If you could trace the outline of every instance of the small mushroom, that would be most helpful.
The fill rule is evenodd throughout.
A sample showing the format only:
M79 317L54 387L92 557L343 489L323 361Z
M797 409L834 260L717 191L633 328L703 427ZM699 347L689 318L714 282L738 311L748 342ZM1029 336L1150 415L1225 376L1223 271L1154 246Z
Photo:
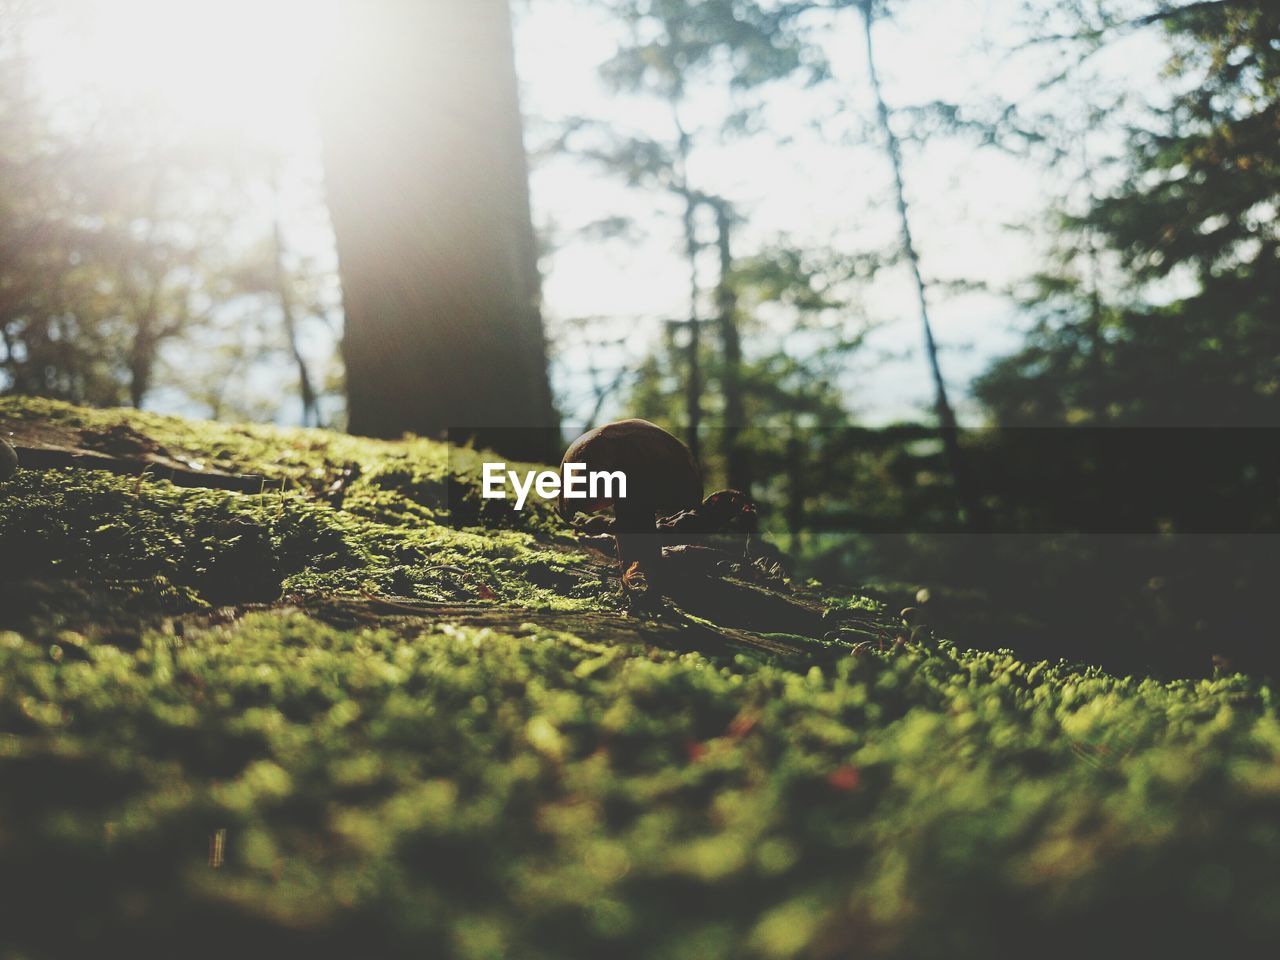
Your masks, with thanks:
M0 482L10 479L16 474L19 467L19 461L15 449L5 440L0 437Z
M753 534L758 532L758 514L754 503L743 492L727 489L711 494L698 506L673 515L660 518L658 525L662 531L675 535L726 534Z
M662 555L656 517L701 505L704 485L688 446L655 424L639 419L629 419L603 425L584 434L570 445L561 463L584 463L588 472L622 472L626 477L626 497L587 500L559 497L560 514L569 520L581 512L595 513L612 507L615 519L613 526L625 587L640 591L647 587L646 572L652 572Z

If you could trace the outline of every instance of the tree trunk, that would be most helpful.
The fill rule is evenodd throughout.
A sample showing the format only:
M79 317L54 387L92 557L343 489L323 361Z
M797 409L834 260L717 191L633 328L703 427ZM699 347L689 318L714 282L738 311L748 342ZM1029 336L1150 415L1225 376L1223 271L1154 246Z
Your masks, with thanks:
M803 556L806 488L805 481L808 469L806 444L802 441L802 429L792 415L786 450L787 478L786 524L790 538L788 549L794 558Z
M161 338L159 311L165 278L162 268L156 268L159 272L149 278L151 285L147 293L145 302L136 302L138 295L135 288L134 298L135 322L128 354L129 381L128 386L130 405L140 411L151 388ZM130 268L126 265L122 269L126 271Z
M129 376L128 389L130 406L141 411L146 397L150 391L152 362L152 352L150 346L138 339L134 344L129 363Z
M690 282L687 359L687 377L685 385L685 398L687 429L686 443L698 468L702 469L701 431L702 409L702 392L700 294L698 270L699 243L697 235L697 215L700 199L689 184L688 174L691 140L680 118L680 93L675 93L669 105L676 134L677 181L676 192L683 200L682 223Z
M298 384L301 403L302 427L322 427L319 399L306 358L302 351L299 325L286 264L286 252L278 180L273 169L271 180L273 198L275 205L272 236L273 276L285 337L298 374Z
M719 200L712 203L716 217L720 273L716 295L723 368L722 383L724 410L724 441L728 486L750 496L751 478L749 455L740 442L740 434L745 425L745 408L742 379L742 347L737 315L738 300L732 277L732 213L727 202Z
M323 99L326 174L344 292L349 430L366 436L395 437L407 431L428 435L462 431L512 457L539 459L558 456L557 420L548 383L546 348L539 309L539 286L507 0L345 0L338 52Z
M686 395L687 443L695 463L702 469L701 442L702 395L701 344L701 320L699 314L699 289L697 267L699 248L696 232L696 221L697 201L686 190L683 223L686 246L686 254L690 271L690 314L686 325L688 330Z
M892 129L889 109L883 94L875 62L872 28L874 17L871 0L863 0L858 7L862 16L870 86L876 103L878 119L892 171L903 255L910 269L918 301L926 356L935 390L935 408L946 462L967 524L974 527L981 523L981 511L969 477L963 452L959 443L959 433L954 411L949 401L928 310L927 291L921 272L919 255L913 238L906 199L900 143Z
M282 228L278 216L274 226L274 271L277 293L286 340L298 374L298 384L301 403L301 422L303 427L322 426L318 397L305 356L301 348L299 326L289 285L289 279L284 261Z

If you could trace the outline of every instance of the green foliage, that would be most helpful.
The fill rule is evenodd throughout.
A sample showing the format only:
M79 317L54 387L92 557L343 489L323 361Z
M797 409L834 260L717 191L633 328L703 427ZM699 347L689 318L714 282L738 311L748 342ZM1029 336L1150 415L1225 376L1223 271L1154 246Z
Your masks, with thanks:
M103 943L141 955L225 956L229 951L339 957L927 957L1040 955L1106 955L1132 939L1154 954L1241 953L1280 936L1275 858L1280 855L1280 724L1272 688L1240 675L1166 683L931 643L841 657L828 650L784 664L600 642L586 621L574 632L395 624L342 628L281 608L236 618L173 618L270 584L290 592L391 588L423 597L449 593L430 567L456 565L453 600L482 584L512 605L608 608L611 594L570 576L576 557L514 517L476 514L472 527L447 526L451 487L476 482L462 452L424 441L389 444L313 432L231 427L130 416L176 453L259 471L288 490L256 496L172 489L168 484L73 470L21 475L0 487L0 582L21 600L42 590L57 602L18 623L6 596L0 637L0 868L13 880L0 902L6 949L21 957L83 956ZM0 415L104 427L122 415L4 400ZM316 499L329 463L354 457L367 467L340 511ZM874 602L825 590L830 607L874 612ZM225 863L211 869L206 848L223 830Z
M802 529L808 511L821 509L820 499L844 492L850 472L849 450L842 448L838 431L848 426L850 412L841 384L851 354L861 346L870 326L855 303L851 286L867 267L866 261L829 252L819 254L779 243L736 262L722 283L735 305L733 316L749 354L736 373L742 395L742 421L730 425L722 390L707 398L707 417L715 427L703 440L704 466L711 486L731 485L726 464L729 426L738 425L734 440L750 464L754 480L751 493L762 506L770 529L778 533ZM663 349L638 366L627 408L637 416L673 426L685 422L682 404L687 382L687 348L670 338ZM726 359L704 339L700 366L709 382L721 386L726 378ZM793 480L799 473L815 479L809 490L793 490Z
M815 82L826 75L825 55L791 25L799 11L739 0L608 0L604 5L625 38L598 70L606 85L621 95L643 97L670 111L670 131L636 133L610 120L575 118L567 121L551 150L590 161L631 187L676 198L681 218L681 250L693 280L687 321L666 319L666 338L635 365L627 411L683 430L698 458L721 483L748 488L752 482L752 462L766 456L774 439L764 434L815 404L831 415L842 408L831 373L863 335L861 318L849 319L847 282L865 265L832 253L802 251L781 240L745 257L737 250L742 219L734 201L715 184L691 178L692 159L706 146L749 134L765 105L760 93L772 83L796 78ZM698 259L713 248L719 254L720 274L712 291L699 281ZM692 105L705 95L728 96L725 108L691 126ZM623 237L629 221L607 218L591 226ZM757 312L774 307L773 328L766 331ZM751 410L753 396L766 396L765 410ZM795 346L790 354L774 344L789 337ZM708 238L702 220L714 220L715 240ZM719 428L715 437L702 437L707 423ZM763 428L747 437L753 423ZM762 357L748 364L743 357Z
M1280 339L1274 319L1280 306L1280 244L1275 215L1280 199L1280 151L1277 147L1277 119L1280 115L1280 27L1272 3L1256 2L1162 5L1127 26L1160 25L1172 49L1165 71L1176 92L1167 108L1130 130L1124 181L1107 195L1095 197L1085 214L1063 218L1065 252L1060 270L1041 278L1031 308L1038 321L1024 350L996 364L974 390L1002 424L1113 423L1151 425L1274 425L1280 416ZM1117 290L1106 289L1100 269L1113 264L1123 269ZM1091 45L1106 41L1108 26L1083 34Z
M718 73L732 89L751 89L805 69L813 81L825 74L825 62L792 32L783 30L785 15L766 4L728 0L604 0L603 4L629 29L631 37L602 68L602 76L615 89L633 92L645 91L673 101L684 96L691 77Z
M285 260L278 233L273 244L253 243L264 230L258 198L278 160L264 157L262 146L183 130L175 117L152 103L114 104L95 89L60 95L75 101L73 109L41 85L42 48L81 29L92 34L96 17L109 15L79 0L0 0L0 345L0 393L51 397L95 406L140 405L159 387L168 386L184 398L207 403L213 413L249 407L226 398L228 380L242 381L248 392L252 364L290 347L276 318L285 295L295 323L322 315L333 291L318 290L313 265ZM266 414L279 409L278 393Z

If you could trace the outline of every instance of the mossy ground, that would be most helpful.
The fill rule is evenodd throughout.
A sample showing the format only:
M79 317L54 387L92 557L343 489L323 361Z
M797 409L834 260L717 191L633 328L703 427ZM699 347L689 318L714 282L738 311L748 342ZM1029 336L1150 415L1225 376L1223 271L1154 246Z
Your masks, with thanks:
M385 443L325 432L199 423L137 413L86 411L47 401L0 401L0 420L30 420L104 432L123 423L185 459L213 468L263 476L262 492L254 496L177 488L165 482L89 471L24 471L6 486L0 526L5 546L0 575L13 595L9 607L38 600L28 588L35 584L126 586L132 594L153 594L163 612L345 591L373 591L423 600L518 603L529 607L572 609L617 608L620 597L568 547L573 541L552 511L539 504L519 515L502 501L482 501L475 482L474 453L425 440ZM334 509L321 496L346 463L359 463L362 475L346 489L342 509ZM55 602L32 612L58 615L62 605Z
M816 646L811 659L680 652L642 642L592 636L590 616L620 609L618 589L548 512L520 516L482 508L457 452L423 440L381 444L324 433L227 426L0 400L0 419L40 418L95 428L126 422L175 453L270 480L262 495L180 490L162 482L79 471L24 472L0 488L0 905L0 956L33 958L131 950L135 955L534 958L941 957L1241 954L1280 939L1280 726L1271 689L1244 676L1165 683L957 649L939 642L853 655ZM341 627L304 612L315 600L368 594L530 611L530 625L491 630L405 617ZM347 461L364 468L339 510L319 496ZM582 619L582 629L550 631L534 614L543 609ZM225 830L225 863L212 870L207 845Z

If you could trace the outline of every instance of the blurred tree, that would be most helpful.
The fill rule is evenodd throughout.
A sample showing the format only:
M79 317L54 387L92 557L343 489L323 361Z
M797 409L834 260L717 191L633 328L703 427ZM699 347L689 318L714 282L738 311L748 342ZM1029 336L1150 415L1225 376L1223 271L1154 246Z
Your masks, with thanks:
M802 69L820 70L820 63L805 64L804 55L812 49L791 43L789 35L779 29L779 16L760 3L719 0L601 0L626 32L614 55L601 66L601 76L616 94L646 97L663 105L671 121L668 133L630 132L615 122L576 118L566 123L554 149L597 162L632 187L668 194L677 199L682 251L689 274L688 317L667 323L666 350L681 352L683 369L669 382L682 395L682 410L671 410L666 422L683 424L685 437L699 462L704 462L703 423L708 406L718 407L718 430L729 485L748 492L753 481L749 453L738 439L746 425L742 337L735 289L733 235L741 218L733 202L709 184L695 181L695 157L704 145L722 141L745 126L759 107L758 102L736 100L734 109L695 128L688 120L693 98L709 89L739 95ZM714 250L717 276L709 298L701 260L706 250ZM714 364L719 396L709 404L706 388L708 364ZM714 326L718 349L708 352L703 326ZM676 331L683 335L683 345L677 345ZM646 389L652 390L657 380L650 378Z
M90 403L119 400L119 382L105 360L107 335L97 324L87 324L73 304L93 288L79 262L93 236L76 218L73 168L77 158L74 148L54 133L34 85L25 35L40 6L17 0L0 2L0 343L4 351L0 361L5 391L55 396Z
M145 404L161 376L167 351L203 333L223 306L242 295L228 284L232 224L247 214L229 188L251 176L230 146L211 136L200 140L174 134L162 113L94 103L81 112L54 102L36 82L35 61L27 51L28 32L67 30L69 13L55 4L6 0L0 6L0 276L0 388L12 392L50 396L96 405ZM166 377L182 389L191 383L198 365L177 359L182 375Z
M1143 93L1141 106L1125 101L1125 91L1091 90L1086 98L1057 98L1059 131L1045 130L1057 162L1070 155L1086 198L1077 204L1060 197L1052 216L1057 236L1056 259L1034 282L1022 305L1035 322L1022 349L995 363L973 388L1000 426L1280 427L1280 249L1275 217L1280 204L1280 21L1273 1L1138 2L1046 3L1040 6L1046 27L1031 46L1064 46L1067 68L1048 79L1057 87L1082 78L1081 64L1138 31L1158 31L1169 52L1160 87ZM1038 519L1053 518L1042 530L1148 530L1147 536L1023 536L964 545L964 562L943 538L904 541L887 564L971 592L972 635L998 636L1050 650L1207 670L1213 653L1264 654L1266 667L1274 670L1274 649L1256 629L1269 620L1275 537L1257 534L1275 529L1276 447L1270 430L1000 431L978 455L1005 516L1033 530ZM1127 640L1087 641L1097 611ZM980 620L1002 607L1017 612L1023 624L987 627ZM1117 130L1124 134L1119 158L1099 154ZM1120 174L1100 188L1098 172ZM1075 150L1091 142L1096 148L1076 159Z
M891 172L894 206L898 224L900 260L909 271L919 314L926 362L933 388L935 415L947 465L966 523L977 528L983 524L982 509L961 448L956 418L941 367L939 351L930 314L929 287L922 271L920 251L914 236L908 201L908 188L900 137L895 129L894 110L890 107L878 69L874 25L890 16L897 0L789 0L769 6L776 34L788 38L786 42L802 50L821 50L835 18L849 11L858 14L866 60L868 82L875 113L875 134L869 135L878 138ZM801 62L817 59L816 53L801 57ZM825 70L816 79L827 79Z
M753 474L751 459L741 441L741 435L746 425L745 387L743 371L743 352L739 316L739 300L737 286L734 281L733 228L735 221L734 211L726 201L712 202L715 215L719 272L716 287L716 320L720 335L722 371L721 382L723 401L723 441L726 463L726 476L729 487L749 494L752 488Z
M387 437L410 431L434 434L450 428L476 428L476 439L516 458L554 457L556 416L551 398L539 304L539 287L507 0L346 0L332 84L324 92L327 180L344 290L349 428L356 433Z
M246 248L228 273L226 293L231 296L249 298L256 313L263 310L278 318L278 324L266 324L263 339L273 357L283 354L296 371L296 383L302 426L323 426L322 389L303 346L307 338L304 329L308 322L318 321L326 327L330 324L323 273L310 259L298 257L288 246L277 157L266 161L270 171L263 186L272 206L270 222L259 242ZM218 379L220 368L230 373L248 372L252 365L244 354L242 340L238 344L225 343L221 352L222 362L211 369L213 379ZM211 384L204 394L206 398L223 397L223 386Z
M1063 250L1057 270L1041 277L1028 307L1039 317L1023 350L995 364L976 385L976 392L1001 424L1112 423L1155 425L1280 425L1280 233L1276 227L1280 198L1280 18L1267 0L1163 4L1118 13L1109 5L1072 6L1076 25L1052 39L1092 49L1121 33L1152 27L1165 31L1172 50L1166 69L1175 92L1167 106L1129 131L1127 175L1115 190L1094 198L1083 214L1059 214ZM1102 288L1096 261L1099 254L1116 266Z
M867 259L776 245L735 261L732 270L720 279L719 296L735 310L735 329L754 349L740 361L741 423L734 446L719 445L708 459L711 472L730 479L735 451L752 466L753 494L762 507L767 526L796 549L801 532L818 517L858 496L848 456L855 451L844 442L851 418L844 381L849 353L860 348L869 328L852 301L853 292L869 265ZM676 422L681 413L680 393L670 385L680 383L684 374L681 351L658 351L643 363L630 400L636 415L663 422ZM720 350L704 345L704 364L717 382L723 380L725 356Z
M217 204L201 210L191 199L207 182L212 172L207 157L194 155L189 149L136 140L122 149L111 144L90 153L80 172L89 213L97 222L90 249L79 259L94 276L93 298L76 304L81 316L112 331L117 344L113 357L123 375L126 400L140 409L153 389L164 346L187 337L208 322L219 301L226 256L222 239L234 214Z
M917 299L926 358L934 388L934 407L948 466L968 523L975 526L980 524L980 506L960 444L958 426L943 375L928 304L928 290L921 271L921 258L913 236L907 200L901 146L893 127L891 112L884 94L876 62L873 25L886 6L884 0L861 0L856 5L862 20L869 83L875 104L878 123L886 155L893 174L895 206L899 222L902 255L910 271Z

